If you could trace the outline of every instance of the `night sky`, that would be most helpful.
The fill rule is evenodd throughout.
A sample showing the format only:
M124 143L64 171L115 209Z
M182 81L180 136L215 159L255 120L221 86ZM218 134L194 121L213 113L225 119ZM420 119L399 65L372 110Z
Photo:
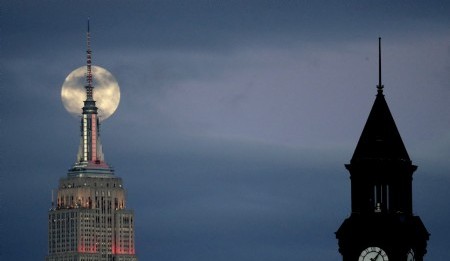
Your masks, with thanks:
M116 113L101 125L101 136L106 160L124 180L128 198L128 207L135 210L137 253L140 261L218 261L341 260L334 233L350 212L350 179L343 165L349 162L376 95L378 79L378 37L382 36L384 93L413 163L419 167L414 176L413 187L414 213L420 216L431 234L426 260L450 260L450 95L450 1L293 1L226 1L222 0L150 1L56 1L6 0L0 4L0 54L1 212L0 260L43 261L47 251L47 212L51 205L51 192L75 161L79 143L79 121L64 110L60 96L62 82L71 71L85 64L86 24L90 16L93 57L93 64L106 68L116 77L121 88L121 102Z

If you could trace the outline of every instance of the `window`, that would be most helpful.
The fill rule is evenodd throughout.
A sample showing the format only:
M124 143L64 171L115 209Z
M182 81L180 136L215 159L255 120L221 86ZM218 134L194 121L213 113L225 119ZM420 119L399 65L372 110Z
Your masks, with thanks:
M381 212L387 210L389 210L389 185L385 184L375 184L373 190L373 195L374 211L377 212Z

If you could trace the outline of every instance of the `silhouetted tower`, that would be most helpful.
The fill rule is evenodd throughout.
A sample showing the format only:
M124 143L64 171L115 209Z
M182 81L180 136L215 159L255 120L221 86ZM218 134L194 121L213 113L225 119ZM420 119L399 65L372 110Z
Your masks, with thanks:
M420 218L413 214L412 193L412 176L417 167L412 164L385 99L381 79L381 37L379 43L379 81L376 98L350 163L345 165L350 174L351 184L351 215L343 223L336 233L339 245L339 251L342 255L344 261L421 261L426 252L426 248L429 235Z
M48 254L45 261L138 261L135 254L134 225L134 212L126 207L125 189L121 178L115 175L114 169L105 163L100 141L100 134L96 103L94 99L94 87L92 83L90 37L89 22L88 20L87 41L87 54L86 77L86 98L81 113L81 139L76 162L69 170L66 177L60 178L56 201L54 203L52 191L52 206L48 214Z

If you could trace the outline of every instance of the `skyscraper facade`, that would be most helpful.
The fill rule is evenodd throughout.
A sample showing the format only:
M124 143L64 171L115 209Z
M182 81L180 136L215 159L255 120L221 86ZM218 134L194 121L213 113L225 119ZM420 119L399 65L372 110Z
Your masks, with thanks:
M125 190L121 178L115 175L114 170L104 160L100 138L98 111L93 94L95 89L92 82L90 36L88 23L87 37L86 94L86 98L81 112L81 139L76 162L69 170L66 177L60 179L56 197L48 214L48 254L45 261L138 261L135 254L134 215L132 210L126 208Z

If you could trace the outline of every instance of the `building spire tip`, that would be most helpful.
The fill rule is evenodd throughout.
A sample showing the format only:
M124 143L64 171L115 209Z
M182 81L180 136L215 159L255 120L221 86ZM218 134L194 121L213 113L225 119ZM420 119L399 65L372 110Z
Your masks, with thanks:
M92 53L90 45L90 22L89 24L90 19L88 17L87 24L87 40L86 38L87 44L87 49L86 54L87 52L86 67L86 84L87 100L91 100L93 99L92 94L92 88L93 90L92 81L92 67L91 69L92 63Z
M381 37L378 38L379 42L379 82L377 86L377 89L379 93L382 93L384 87L382 83L382 78L381 61Z

